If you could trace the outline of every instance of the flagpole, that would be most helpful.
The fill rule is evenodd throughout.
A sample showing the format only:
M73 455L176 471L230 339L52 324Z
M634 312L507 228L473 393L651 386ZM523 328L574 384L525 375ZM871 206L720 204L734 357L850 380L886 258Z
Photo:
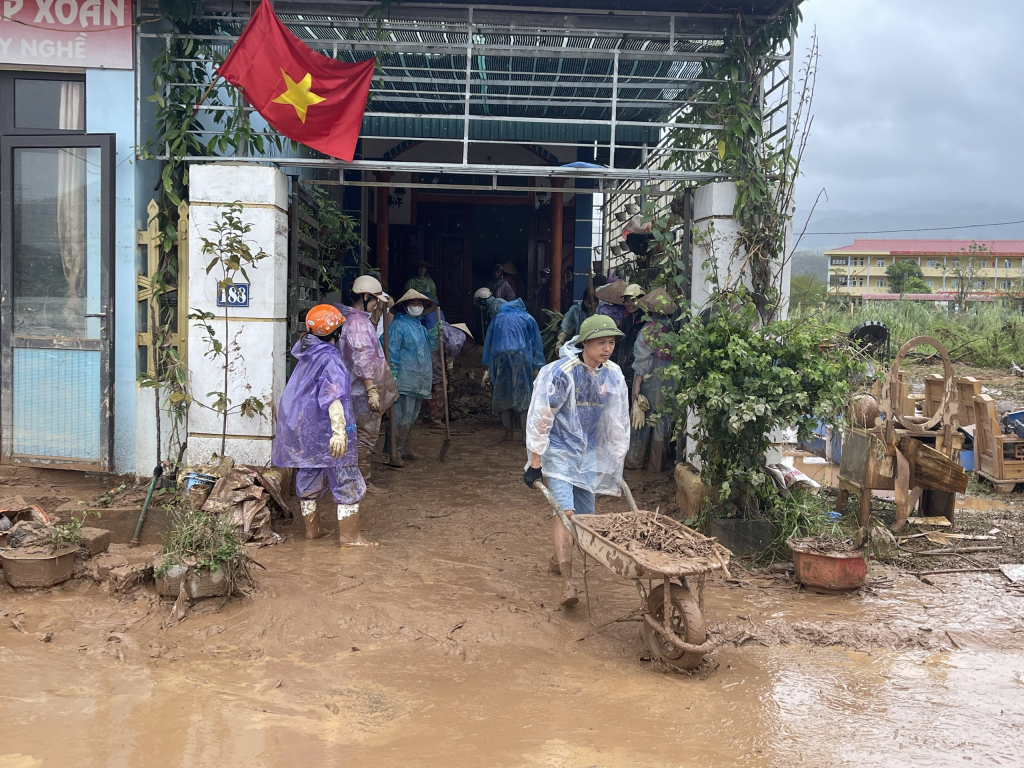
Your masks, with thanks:
M219 72L209 85L194 109L193 116L195 116L209 95L215 84L222 78Z

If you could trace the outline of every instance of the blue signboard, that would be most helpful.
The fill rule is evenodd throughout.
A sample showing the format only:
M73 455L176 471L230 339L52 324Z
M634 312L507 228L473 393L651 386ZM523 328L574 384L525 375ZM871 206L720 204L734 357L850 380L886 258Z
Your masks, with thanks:
M222 307L249 307L250 287L248 283L232 283L234 284L220 290L217 301L217 306Z

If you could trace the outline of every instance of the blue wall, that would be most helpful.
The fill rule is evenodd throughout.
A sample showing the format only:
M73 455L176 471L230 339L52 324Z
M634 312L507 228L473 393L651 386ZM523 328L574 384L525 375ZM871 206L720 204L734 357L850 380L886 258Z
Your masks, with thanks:
M89 69L86 73L86 128L89 133L115 133L115 237L113 283L114 321L113 373L114 417L114 472L135 472L136 327L135 322L136 229L134 148L135 144L134 76L132 71Z

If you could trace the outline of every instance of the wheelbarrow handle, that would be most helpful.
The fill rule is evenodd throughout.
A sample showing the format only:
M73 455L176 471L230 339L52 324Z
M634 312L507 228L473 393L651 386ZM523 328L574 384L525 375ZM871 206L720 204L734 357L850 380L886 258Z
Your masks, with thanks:
M632 512L638 512L639 510L631 491L624 479L620 480L620 487L627 502Z
M575 539L576 535L575 529L573 524L553 495L545 485L541 479L534 482L533 488L542 492L552 509Z

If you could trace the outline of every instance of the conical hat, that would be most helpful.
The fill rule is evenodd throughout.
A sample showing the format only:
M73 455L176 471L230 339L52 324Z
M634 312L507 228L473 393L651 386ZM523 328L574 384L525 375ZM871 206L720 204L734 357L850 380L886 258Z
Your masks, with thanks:
M391 313L393 314L406 303L413 300L421 300L425 305L424 314L429 314L437 308L437 303L424 294L412 289L410 289L397 300L390 309Z
M623 293L627 285L627 281L619 279L614 282L608 283L595 289L596 294L598 299L616 305L624 305Z
M515 276L519 273L515 265L512 261L508 261L500 265L505 275L506 274Z
M459 330L465 334L471 341L476 342L468 326L464 323L457 323L450 326Z
M669 316L673 315L677 311L678 306L664 287L659 286L648 293L638 300L638 303L650 312L654 314Z

